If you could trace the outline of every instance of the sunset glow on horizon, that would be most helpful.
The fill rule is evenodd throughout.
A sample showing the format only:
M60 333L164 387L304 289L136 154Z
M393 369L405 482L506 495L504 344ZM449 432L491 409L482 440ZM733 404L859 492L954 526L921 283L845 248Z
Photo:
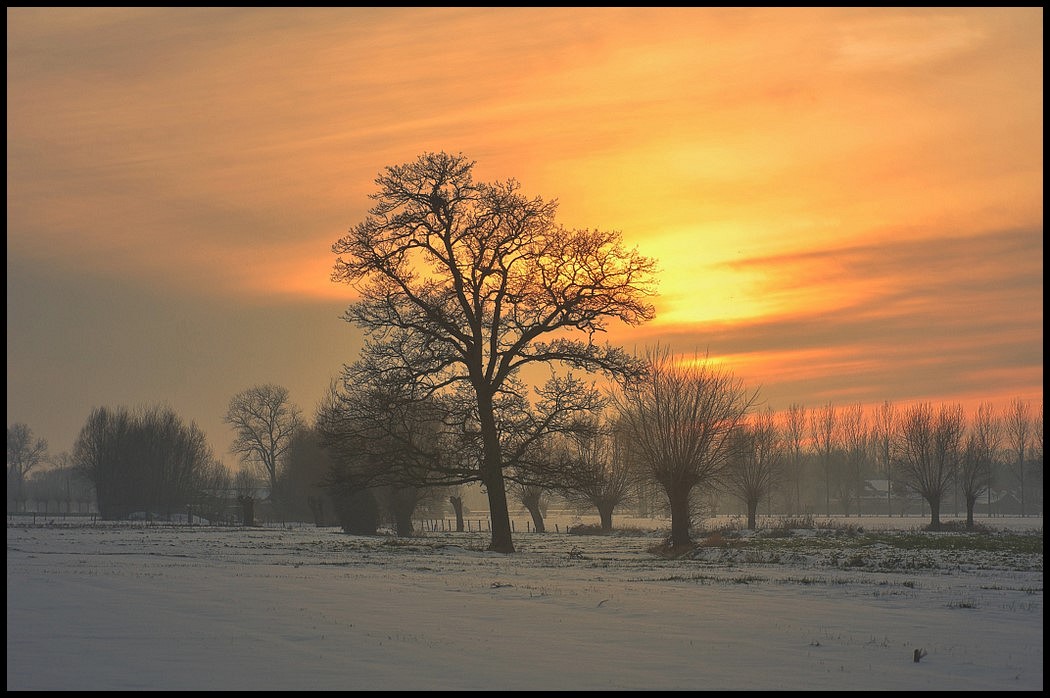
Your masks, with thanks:
M339 318L354 291L331 281L333 243L366 216L380 171L436 150L467 155L483 181L519 180L524 194L559 201L558 221L567 227L622 231L625 244L656 260L660 273L657 318L642 327L610 326L607 339L632 351L660 343L685 356L705 352L761 391L770 406L930 401L1003 404L1018 396L1041 408L1043 375L1043 8L437 8L8 8L8 422L25 422L57 452L69 449L93 406L166 403L204 428L219 457L232 464L222 415L230 397L252 384L278 383L309 416L340 366L355 360L362 334Z

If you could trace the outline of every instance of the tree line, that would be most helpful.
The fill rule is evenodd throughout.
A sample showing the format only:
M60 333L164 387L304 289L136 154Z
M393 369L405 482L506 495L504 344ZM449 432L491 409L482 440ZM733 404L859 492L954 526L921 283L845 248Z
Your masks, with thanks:
M399 534L411 531L411 512L430 501L449 501L461 520L462 486L479 482L488 501L492 551L514 552L507 497L518 499L542 531L542 498L553 495L596 508L605 528L615 508L657 490L672 520L668 546L689 545L691 526L704 497L725 492L746 504L749 525L754 526L758 506L778 495L784 506L802 510L803 472L817 463L826 513L834 500L848 512L863 497L865 476L879 466L886 479L923 497L936 527L946 493L958 489L966 501L990 490L1003 432L1016 447L1021 498L1037 451L1041 477L1042 417L1001 421L979 413L968 426L960 407L922 404L895 413L888 404L868 417L859 406L808 409L796 404L781 415L760 408L759 393L703 356L679 357L659 345L634 354L599 340L613 322L639 326L654 317L656 261L624 246L620 232L565 228L556 221L557 202L525 196L516 180L490 183L473 179L474 163L460 154L426 153L413 162L386 168L378 177L367 217L334 243L333 281L349 285L357 294L342 318L365 332L364 347L327 392L309 425L280 385L254 386L231 398L225 419L235 433L234 454L264 477L266 497L289 512L305 500L317 520L334 515L347 531L373 531L380 516L392 519ZM140 503L171 509L223 474L193 424L185 428L174 416L157 412L131 416L102 409L92 415L76 443L74 465L94 483L101 507L114 516Z

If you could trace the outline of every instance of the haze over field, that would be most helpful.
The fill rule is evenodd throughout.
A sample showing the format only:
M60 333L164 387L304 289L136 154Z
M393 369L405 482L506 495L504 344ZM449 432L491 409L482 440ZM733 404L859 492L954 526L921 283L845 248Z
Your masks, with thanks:
M8 8L8 422L25 422L57 452L69 449L93 406L166 404L201 426L226 462L232 434L221 418L232 395L256 383L283 384L308 415L361 343L360 333L339 318L353 294L331 280L332 243L366 215L377 173L430 151L462 152L474 160L481 180L519 179L526 194L560 200L559 220L569 227L623 230L625 241L661 264L656 320L637 329L612 328L609 339L630 349L658 342L682 352L707 351L761 390L768 405L909 401L1043 400L1043 186L1043 8L937 8Z

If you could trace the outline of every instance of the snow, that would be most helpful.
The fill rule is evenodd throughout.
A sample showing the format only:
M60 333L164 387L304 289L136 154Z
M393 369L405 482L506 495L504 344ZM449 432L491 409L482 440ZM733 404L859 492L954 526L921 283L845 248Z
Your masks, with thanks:
M917 551L881 546L847 563L820 531L792 537L797 546L788 555L713 546L693 558L665 559L650 551L660 534L593 536L517 532L512 556L486 552L488 533L429 532L413 538L363 537L308 526L245 528L132 524L30 524L9 519L7 530L7 690L1039 690L1043 687L1043 553ZM1042 519L990 520L994 526L1034 529L1041 541ZM928 653L918 664L912 660L916 648ZM876 518L854 521L878 529Z

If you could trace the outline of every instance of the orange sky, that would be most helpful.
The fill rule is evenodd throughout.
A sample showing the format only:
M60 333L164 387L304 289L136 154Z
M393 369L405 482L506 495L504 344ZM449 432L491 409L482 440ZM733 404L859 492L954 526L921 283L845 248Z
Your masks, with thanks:
M1039 8L727 9L549 8L238 9L8 8L8 422L24 421L56 451L68 449L92 407L165 403L203 427L226 462L230 435L220 418L231 395L257 382L280 382L309 415L341 364L355 359L360 333L337 318L350 294L330 280L332 243L365 215L378 171L430 151L462 152L477 161L477 179L519 179L526 193L560 201L560 222L573 227L616 229L661 265L658 318L639 330L614 329L609 338L630 347L660 342L689 353L700 349L728 363L773 405L898 401L1042 400L1043 9Z

